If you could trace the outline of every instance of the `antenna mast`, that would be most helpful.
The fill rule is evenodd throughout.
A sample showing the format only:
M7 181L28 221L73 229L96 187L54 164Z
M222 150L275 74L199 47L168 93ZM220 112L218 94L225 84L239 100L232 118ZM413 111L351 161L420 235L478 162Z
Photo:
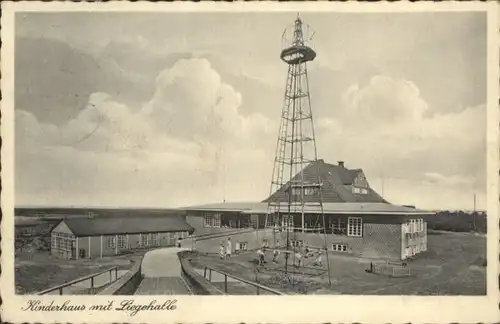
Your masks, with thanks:
M326 236L326 229L323 211L322 186L320 176L310 99L307 70L307 62L315 60L316 52L304 41L312 38L308 35L304 35L303 28L303 22L298 14L290 34L285 30L282 39L283 48L280 57L288 66L288 70L279 133L277 143L269 198L265 226L274 228L274 243L276 247L276 235L285 236L286 251L285 256L285 275L288 275L288 266L290 254L295 261L295 246L290 246L290 235L294 238L297 232L305 233L310 228L306 227L305 214L313 211L317 214L316 223L318 233L323 229L325 236L325 250L328 267L328 277L331 284ZM315 176L304 178L304 168L317 167ZM301 223L301 227L295 227L294 223ZM322 223L318 220L322 219Z

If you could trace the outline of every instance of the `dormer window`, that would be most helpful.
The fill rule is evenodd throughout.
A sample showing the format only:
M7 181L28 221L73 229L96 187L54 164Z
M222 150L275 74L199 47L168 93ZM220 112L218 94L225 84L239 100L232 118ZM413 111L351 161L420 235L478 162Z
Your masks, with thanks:
M308 186L306 185L302 187L299 186L291 188L293 197L294 196L300 196L301 194L302 188L304 196L319 196L320 192L320 190L319 186Z
M353 194L361 194L365 195L368 194L368 189L364 188L352 187L352 190Z

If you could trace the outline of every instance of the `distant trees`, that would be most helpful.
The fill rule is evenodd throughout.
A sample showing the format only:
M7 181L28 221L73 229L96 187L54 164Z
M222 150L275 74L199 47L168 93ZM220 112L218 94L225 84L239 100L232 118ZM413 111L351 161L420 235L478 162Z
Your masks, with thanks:
M48 221L46 222L41 222L38 224L31 226L15 226L15 246L16 250L20 251L28 249L39 251L50 251L50 231L53 227L55 223L54 221Z
M481 233L487 233L487 217L485 212L475 212L475 218L473 212L459 211L441 211L436 214L424 217L428 229L437 230L459 232L466 232L473 231Z

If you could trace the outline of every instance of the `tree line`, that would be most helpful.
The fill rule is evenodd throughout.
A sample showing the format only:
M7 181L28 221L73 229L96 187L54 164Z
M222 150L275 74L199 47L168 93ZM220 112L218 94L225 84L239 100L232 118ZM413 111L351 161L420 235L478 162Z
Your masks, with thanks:
M437 230L459 232L468 232L472 231L482 233L487 233L487 216L485 212L450 211L441 211L436 214L423 217L427 223L427 228L433 230Z

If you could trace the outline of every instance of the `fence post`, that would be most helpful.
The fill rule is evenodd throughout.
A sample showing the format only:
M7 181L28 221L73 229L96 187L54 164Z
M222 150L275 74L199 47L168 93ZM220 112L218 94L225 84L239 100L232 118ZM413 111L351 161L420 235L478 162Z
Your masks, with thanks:
M91 277L91 288L94 288L94 277Z
M255 273L255 282L258 283L259 283L258 275L259 274ZM259 286L256 286L257 290L257 295L260 295L260 290Z
M110 269L109 272L110 282L112 282L112 269Z
M63 287L60 287L59 290L59 295L63 295Z
M204 278L206 279L207 272L207 268L205 265L204 270Z
M117 267L115 267L115 280L116 282L118 278L117 275L117 270L118 272Z
M212 274L212 269L209 269L209 282L211 282Z
M229 292L228 291L227 286L227 274L224 275L225 279L224 285L225 289L225 293Z

